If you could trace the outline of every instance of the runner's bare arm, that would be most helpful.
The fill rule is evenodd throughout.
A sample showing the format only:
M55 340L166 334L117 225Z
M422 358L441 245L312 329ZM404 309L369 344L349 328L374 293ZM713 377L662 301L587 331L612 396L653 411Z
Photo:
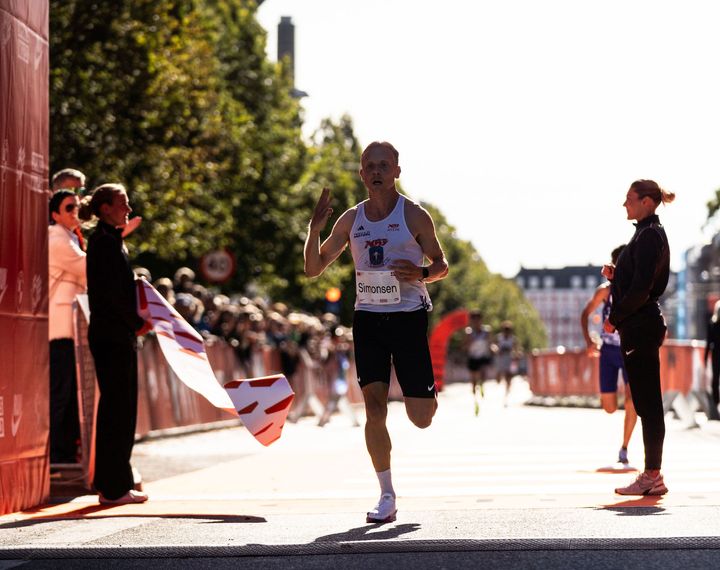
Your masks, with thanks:
M424 255L432 262L427 268L429 276L422 281L429 282L437 281L446 277L448 273L448 264L437 237L433 221L428 212L417 204L407 203L406 216L408 227L420 246ZM401 259L395 261L390 267L394 272L397 278L404 281L412 281L421 279L423 275L423 267L417 266L408 260Z
M589 316L599 307L602 302L606 300L609 294L609 284L605 283L597 287L592 297L583 310L581 314L581 326L587 349L589 351L594 355L597 351L597 349L589 334L588 325Z
M320 232L325 226L332 212L330 205L329 189L324 188L313 213L308 229L308 233L304 248L304 266L305 274L309 277L317 277L339 256L348 244L350 231L355 218L355 209L348 210L339 218L332 229L329 237L320 246Z

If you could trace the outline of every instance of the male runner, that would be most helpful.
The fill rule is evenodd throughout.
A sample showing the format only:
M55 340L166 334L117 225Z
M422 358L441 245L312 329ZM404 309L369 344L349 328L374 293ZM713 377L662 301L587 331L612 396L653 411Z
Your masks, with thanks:
M448 265L436 235L433 222L427 211L398 192L394 183L401 173L397 150L388 142L373 142L362 152L360 176L368 191L368 199L344 212L337 220L328 238L320 245L320 233L332 213L329 188L323 189L311 219L304 251L306 276L319 276L349 244L356 269L356 298L353 331L358 379L363 393L366 415L365 440L380 486L380 500L367 515L367 522L390 522L396 519L396 495L392 485L390 466L391 441L386 426L388 391L392 364L403 392L407 416L417 427L424 428L429 426L437 408L436 394L427 338L428 312L432 307L425 283L442 279L448 274ZM423 265L426 258L430 260L430 265Z
M470 373L474 403L474 410L476 417L479 413L479 403L476 395L477 389L479 386L480 398L484 398L483 384L488 378L488 371L493 361L493 349L497 348L494 344L491 329L482 323L483 316L480 310L472 310L469 314L469 325L466 329L466 334L464 343L467 354L467 366Z

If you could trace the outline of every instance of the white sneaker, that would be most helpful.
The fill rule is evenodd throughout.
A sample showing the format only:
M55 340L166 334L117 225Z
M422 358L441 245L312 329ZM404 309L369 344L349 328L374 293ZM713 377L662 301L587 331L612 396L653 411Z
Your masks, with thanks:
M396 521L397 508L396 507L396 498L391 494L387 493L380 496L380 499L374 508L367 513L366 523L384 523Z
M131 504L142 503L147 501L149 497L146 493L140 491L130 490L124 495L116 499L107 499L101 494L99 494L99 502L102 504L116 505Z

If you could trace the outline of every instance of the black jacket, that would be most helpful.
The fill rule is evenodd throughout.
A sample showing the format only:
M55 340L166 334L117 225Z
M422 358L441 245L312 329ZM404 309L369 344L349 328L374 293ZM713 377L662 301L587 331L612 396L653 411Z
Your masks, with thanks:
M143 327L144 321L137 313L137 296L134 275L131 269L121 235L122 231L100 221L97 227L89 239L87 253L87 276L90 317L89 338L122 341L134 340L136 331Z
M647 317L660 314L658 300L668 284L670 253L666 235L657 215L652 215L637 223L635 233L621 254L617 262L611 286L611 291L613 302L611 311L608 318L609 322L619 330L628 325Z

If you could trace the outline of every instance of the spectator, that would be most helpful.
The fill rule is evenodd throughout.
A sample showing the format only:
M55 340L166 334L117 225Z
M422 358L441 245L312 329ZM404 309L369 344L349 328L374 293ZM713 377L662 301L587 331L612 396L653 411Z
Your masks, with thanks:
M84 220L96 216L100 220L89 241L87 260L88 290L91 315L88 336L91 352L93 356L100 393L96 426L96 452L94 485L101 504L124 504L145 502L148 498L147 494L134 490L134 478L130 461L134 442L137 412L137 359L135 335L145 333L151 328L137 313L136 285L123 242L121 228L127 224L131 210L125 188L120 184L104 184L94 190L81 215Z
M168 277L163 277L156 280L153 284L155 288L168 302L170 304L174 306L175 302L175 296L173 288L173 283Z
M140 278L145 279L148 283L152 283L152 277L151 273L147 268L138 266L133 269L133 273L135 274L136 278Z
M174 288L175 293L185 292L186 293L191 293L194 283L195 275L194 271L187 267L181 267L175 272L173 280Z
M59 171L53 175L51 185L53 192L60 190L66 190L81 197L85 194L85 188L86 178L85 174L78 170L70 168L66 168ZM85 251L85 244L79 221L78 224L71 230L76 235L80 248Z
M79 201L74 191L70 189L61 189L53 194L49 202L50 224L48 229L49 289L50 393L50 461L54 464L77 463L77 442L80 437L72 305L76 295L84 293L86 288L86 255L75 232L81 223L78 217Z
M59 171L54 174L51 181L51 186L53 191L61 190L62 189L69 190L81 196L84 194L86 178L85 174L78 170L70 168L66 168Z
M195 297L188 293L181 292L176 295L174 307L178 312L191 326L197 330L200 319L202 308L201 304Z

